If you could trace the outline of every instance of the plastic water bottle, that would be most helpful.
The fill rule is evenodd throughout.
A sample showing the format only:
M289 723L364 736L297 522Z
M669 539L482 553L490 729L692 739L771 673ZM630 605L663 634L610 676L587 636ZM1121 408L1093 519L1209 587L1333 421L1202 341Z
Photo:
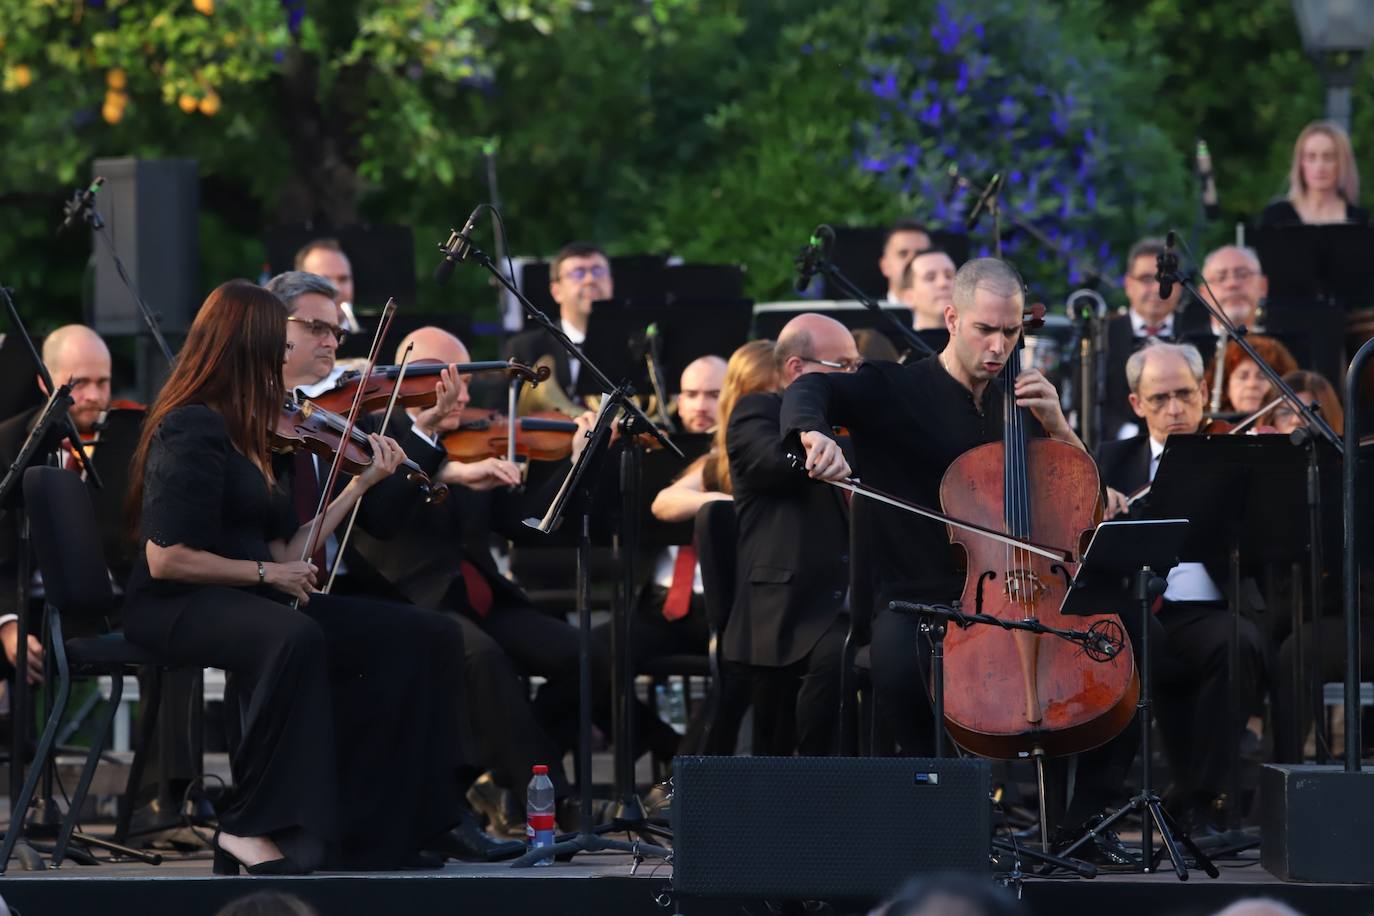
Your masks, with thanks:
M526 828L527 844L530 849L552 846L555 841L555 826L556 804L554 785L548 775L548 767L544 765L534 765L532 769L533 775L527 790L527 824ZM549 866L554 864L554 858L550 856L534 864L541 866Z

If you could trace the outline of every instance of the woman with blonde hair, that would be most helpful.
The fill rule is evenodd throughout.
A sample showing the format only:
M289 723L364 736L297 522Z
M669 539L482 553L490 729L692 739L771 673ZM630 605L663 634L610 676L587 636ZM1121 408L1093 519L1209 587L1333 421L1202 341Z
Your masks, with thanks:
M1337 123L1322 120L1309 123L1299 135L1295 144L1289 176L1289 188L1285 199L1270 204L1260 215L1261 227L1282 225L1348 223L1369 224L1369 212L1358 206L1359 174L1348 135Z

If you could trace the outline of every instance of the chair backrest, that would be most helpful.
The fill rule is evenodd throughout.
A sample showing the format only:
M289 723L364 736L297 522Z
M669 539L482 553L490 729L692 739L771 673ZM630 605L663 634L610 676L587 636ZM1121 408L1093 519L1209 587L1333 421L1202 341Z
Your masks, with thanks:
M54 467L40 466L27 469L24 474L23 488L33 550L43 581L46 600L67 619L98 619L109 615L115 601L103 552L101 534L86 485L77 474Z
M728 500L714 500L703 505L698 511L695 521L695 541L703 582L703 596L710 630L714 635L723 632L729 617L735 591L737 548L737 521L733 502Z

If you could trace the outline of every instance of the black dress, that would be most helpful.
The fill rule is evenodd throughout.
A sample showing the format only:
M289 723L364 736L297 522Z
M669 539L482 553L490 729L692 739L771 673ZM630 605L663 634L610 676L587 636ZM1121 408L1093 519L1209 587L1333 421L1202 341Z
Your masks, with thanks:
M234 792L219 821L228 834L270 837L301 866L388 867L404 864L423 843L458 823L461 809L460 771L464 769L461 664L464 649L456 626L442 616L391 603L318 595L295 611L282 593L267 587L237 588L152 579L142 549L127 589L125 620L127 638L181 665L221 667L229 673L226 702ZM289 503L231 443L223 417L207 406L187 405L169 412L155 434L147 458L141 534L162 547L179 544L234 559L271 561L269 542L295 533Z
M1259 220L1260 228L1280 226L1305 225L1291 202L1285 199L1273 202L1262 211ZM1346 202L1346 223L1361 225L1370 225L1370 212L1361 207Z

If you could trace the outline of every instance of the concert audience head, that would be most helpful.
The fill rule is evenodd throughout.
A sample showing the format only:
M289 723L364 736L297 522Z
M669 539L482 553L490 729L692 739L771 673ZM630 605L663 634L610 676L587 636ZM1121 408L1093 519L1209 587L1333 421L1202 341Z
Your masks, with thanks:
M781 330L773 352L781 388L785 388L800 375L812 372L857 371L861 362L853 336L843 324L827 316L817 313L805 313L790 320Z
M1144 421L1151 438L1162 444L1172 433L1191 434L1201 427L1205 398L1205 386L1203 382L1203 362L1196 348L1186 344L1170 344L1152 338L1127 360L1126 369L1130 403L1136 415Z
M888 301L901 302L900 285L904 271L916 252L931 249L932 241L928 232L919 221L905 219L895 223L888 229L879 263L880 272L888 281Z
M681 374L677 413L686 432L693 433L705 433L717 425L721 393L727 370L727 362L717 355L708 355L699 358L688 364Z
M944 327L944 308L952 304L953 287L956 270L953 260L946 252L938 249L928 249L916 253L905 267L899 285L898 294L900 301L913 311L914 327L919 330Z
M272 891L260 891L239 898L227 904L217 912L215 916L317 916L317 911L307 902L293 895Z
M1303 916L1302 913L1282 902L1269 898L1248 898L1236 901L1214 914L1214 916Z
M710 455L707 461L714 473L712 478L720 492L732 493L726 444L726 433L730 417L738 400L747 394L776 391L778 387L778 369L775 360L775 346L772 340L749 341L736 350L728 361L720 394L717 421Z
M1245 325L1253 329L1261 300L1267 295L1268 281L1262 272L1258 254L1250 247L1227 245L1213 251L1205 257L1202 267L1202 274L1207 286L1216 297L1223 313L1236 325ZM1213 320L1213 332L1217 333L1220 329Z
M459 338L443 328L432 326L424 326L413 331L400 341L396 353L396 361L398 365L407 348L414 344L409 358L412 363L417 360L433 360L449 364L471 362L469 351ZM468 406L470 399L470 374L458 374L459 386L457 401L454 410L459 411Z
M1359 174L1349 138L1344 129L1332 121L1320 120L1309 123L1299 135L1295 143L1289 178L1288 200L1296 207L1307 199L1335 195L1352 205L1359 202Z
M871 912L869 916L1012 916L1025 912L1021 905L1008 893L988 880L964 875L948 875L913 879L887 901Z
M55 385L70 384L73 403L69 413L79 432L90 433L101 412L109 408L111 397L111 355L103 339L93 330L83 325L73 324L60 327L46 336L42 348L42 356ZM45 388L40 378L38 387Z
M1319 373L1303 370L1299 370L1283 375L1284 379L1307 405L1319 404L1318 413L1332 428L1339 435L1344 433L1343 410L1336 392L1330 382ZM1286 402L1277 406L1270 415L1269 421L1279 433L1286 435L1305 424L1300 414Z
M550 264L550 294L559 306L561 319L584 334L593 302L611 298L615 289L608 258L598 246L583 242L574 242L566 245L556 254Z
M287 389L312 385L327 377L334 368L337 350L346 337L339 309L335 303L338 291L331 281L320 275L299 271L288 271L271 278L266 287L284 303L287 315L287 340L291 345L283 371Z
M1158 325L1174 312L1180 300L1182 292L1180 285L1176 283L1168 299L1160 298L1157 279L1157 257L1167 249L1164 240L1150 236L1135 243L1128 253L1123 288L1128 298L1131 310L1148 325Z
M853 330L852 334L860 356L866 361L881 361L896 362L901 358L897 349L890 339L882 332L872 328L861 328Z
M130 483L126 506L135 530L142 505L144 470L151 440L167 413L183 404L208 404L224 417L230 440L238 451L255 464L270 483L272 479L267 418L279 416L283 402L282 369L288 345L283 303L274 293L246 280L230 280L213 290L199 309L167 379L147 413L137 450L130 466Z
M1020 336L1025 298L1023 281L1010 262L995 258L977 258L966 262L955 275L951 305L945 309L946 326L950 335L949 345L940 357L946 370L954 376L956 368L973 383L985 382L1000 372ZM956 366L948 362L951 353Z
M1257 365L1237 346L1227 346L1223 365L1221 406L1223 410L1251 414L1274 397L1273 386ZM1257 335L1247 335L1246 339L1260 356L1282 376L1299 368L1297 361L1283 344L1274 338ZM1215 357L1206 377L1214 378Z
M294 264L295 271L310 273L327 278L336 288L333 298L340 303L352 303L354 299L354 279L350 261L337 240L332 238L319 238L306 243L295 255Z

